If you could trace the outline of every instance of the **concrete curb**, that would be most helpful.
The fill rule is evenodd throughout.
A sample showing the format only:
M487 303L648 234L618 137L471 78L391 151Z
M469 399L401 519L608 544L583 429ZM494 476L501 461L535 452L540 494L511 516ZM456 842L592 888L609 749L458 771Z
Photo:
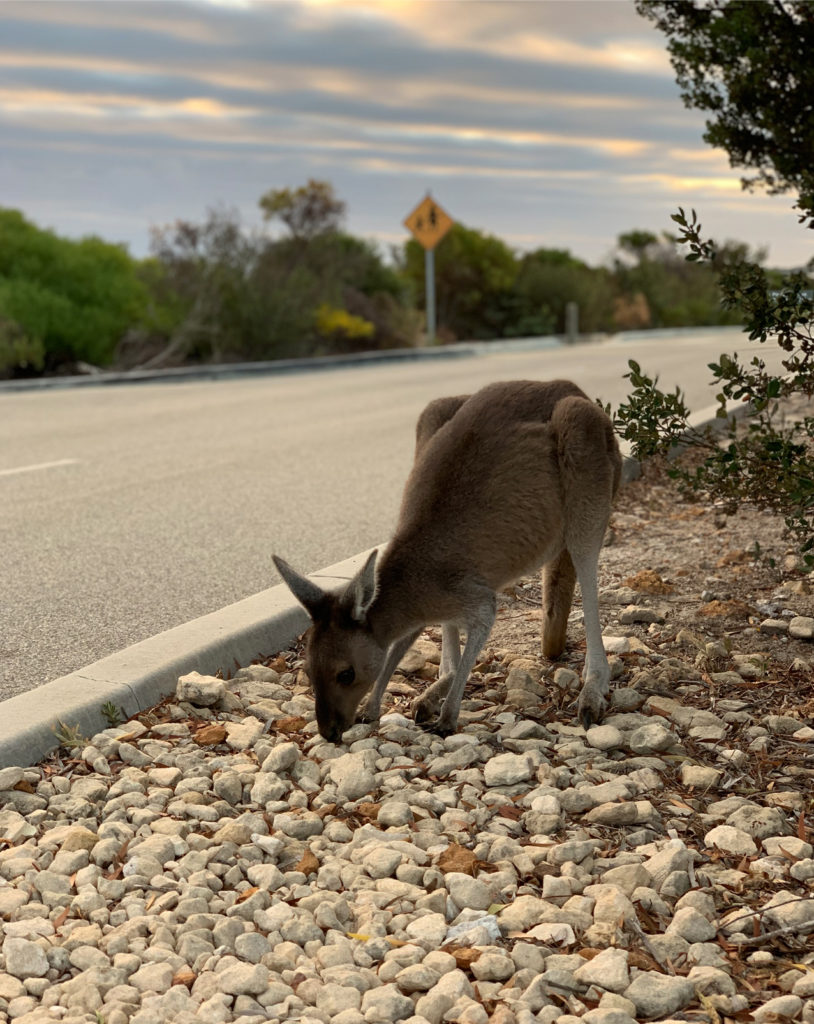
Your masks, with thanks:
M397 349L355 353L343 355L256 362L186 366L164 369L111 372L103 371L81 375L5 380L0 380L0 393L10 393L147 383L176 383L206 380L221 380L239 377L259 377L296 373L328 371L389 362L422 361L441 359L471 358L493 351L520 351L552 349L566 346L566 340L558 336L542 336L490 342L464 342L435 347ZM578 343L592 343L608 339L606 335L585 335L578 339Z
M178 676L196 670L203 674L232 673L238 664L247 664L262 654L268 656L286 647L307 627L309 617L282 583L224 608L154 636L70 674L0 703L0 767L35 764L58 746L54 730L61 722L88 737L108 726L100 708L111 701L129 717L154 705L175 690ZM364 552L322 570L313 577L325 588L337 587L353 575L369 552Z
M123 709L128 717L147 709L174 691L179 676L194 670L204 674L231 673L235 667L284 649L308 626L308 616L284 585L278 585L224 608L164 632L45 685L0 702L0 767L33 765L58 747L54 729L61 722L88 737L108 726L100 708L108 701ZM366 550L312 575L324 587L339 586L353 575L372 549ZM691 428L725 426L727 420L717 417L717 406L710 406L690 416ZM640 464L629 456L630 445L622 441L624 460L622 483L626 483L640 476ZM747 416L751 407L742 403L729 403L727 418Z

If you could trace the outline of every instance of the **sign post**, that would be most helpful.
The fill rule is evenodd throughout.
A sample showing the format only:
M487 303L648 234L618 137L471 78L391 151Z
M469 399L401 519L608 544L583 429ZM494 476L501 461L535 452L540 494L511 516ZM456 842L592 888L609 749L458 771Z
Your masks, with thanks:
M452 219L429 194L425 197L403 222L425 251L425 278L426 318L428 343L432 344L435 339L436 324L434 249L455 223Z

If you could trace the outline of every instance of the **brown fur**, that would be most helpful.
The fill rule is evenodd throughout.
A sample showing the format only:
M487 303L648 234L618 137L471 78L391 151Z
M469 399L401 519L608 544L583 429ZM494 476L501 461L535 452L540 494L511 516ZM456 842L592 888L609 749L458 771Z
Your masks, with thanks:
M621 459L609 418L571 381L493 383L473 395L436 400L423 411L416 429L416 457L405 488L397 528L374 573L375 554L341 595L326 595L275 558L287 582L315 620L307 651L307 669L314 688L320 732L335 740L352 723L360 701L369 693L363 715L375 719L390 672L420 630L429 623L444 623L442 676L416 705L416 720L429 720L441 709L436 729L444 734L455 729L465 679L494 621L495 591L543 565L543 653L554 658L563 651L576 576L582 585L588 650L580 708L584 721L600 717L609 678L596 612L596 561L621 471ZM458 641L458 627L468 632L462 655ZM352 668L354 681L340 681Z

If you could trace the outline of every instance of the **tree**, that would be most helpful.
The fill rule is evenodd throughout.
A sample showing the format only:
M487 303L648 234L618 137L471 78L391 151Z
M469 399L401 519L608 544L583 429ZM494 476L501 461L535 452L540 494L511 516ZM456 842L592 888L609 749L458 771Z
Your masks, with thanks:
M229 209L212 209L202 224L179 220L171 225L152 229L151 250L163 272L153 276L154 293L164 305L173 304L180 311L166 346L143 364L146 368L176 364L188 359L221 359L241 350L244 318L248 303L247 282L256 254L251 240L244 235L237 212Z
M333 186L327 182L310 179L306 185L293 190L287 188L270 190L260 198L259 203L265 220L280 219L290 231L292 238L306 242L322 234L338 231L345 212L345 203L335 197Z
M504 336L516 306L512 292L517 277L517 261L511 249L502 240L456 223L437 246L435 259L438 335L450 339L487 339ZM420 308L425 308L424 279L424 250L415 240L406 242L404 272L411 284Z
M617 291L616 324L624 330L625 318L629 324L657 328L741 323L741 317L737 310L724 309L716 272L712 266L685 261L676 236L666 231L659 236L649 231L635 230L619 235L617 242L619 254L614 262L614 277ZM720 260L730 259L737 254L742 260L748 255L748 246L730 242L721 248ZM758 251L754 257L758 263L765 259L765 252Z
M375 245L337 230L308 200L308 196L333 194L330 186L315 188L313 182L293 193L284 190L295 207L299 197L306 197L305 205L290 217L292 232L276 240L258 231L245 231L235 210L213 210L202 224L182 221L153 232L153 261L148 267L154 301L166 321L176 314L168 345L142 365L164 365L185 360L274 359L413 344L417 321L405 304L406 287L394 269L385 265ZM344 205L332 199L335 208ZM279 208L288 217L289 208Z
M3 323L0 362L5 363L5 372L35 372L42 369L53 371L70 367L81 361L99 365L109 364L122 333L143 316L146 293L138 274L138 266L123 247L91 236L74 242L31 224L18 210L0 209L0 319Z
M565 311L569 302L577 303L579 310L579 327L582 332L604 331L611 328L612 294L611 276L605 268L592 268L566 250L542 248L523 255L519 265L516 288L520 301L521 315L515 333L521 335L565 333Z
M637 0L637 9L667 35L669 52L685 106L711 112L704 140L729 152L731 166L755 169L756 176L742 180L746 188L761 182L773 193L796 191L802 216L814 227L814 90L814 4L808 0Z
M769 372L759 356L746 367L734 356L723 354L710 368L718 390L719 415L725 423L728 400L749 401L756 412L745 431L737 431L734 420L728 423L726 442L689 429L687 409L680 391L667 395L637 363L630 362L631 395L617 410L617 423L637 455L668 454L679 441L703 452L703 461L695 467L674 464L670 472L686 488L723 501L730 510L747 501L782 514L790 531L796 536L805 567L814 569L814 417L805 417L798 426L786 426L779 414L778 399L797 394L814 396L814 282L803 270L773 278L741 249L723 247L703 237L696 212L680 208L671 218L680 227L678 241L688 246L687 262L709 266L717 273L725 309L740 311L750 338L764 343L772 337L784 352L782 376ZM668 34L668 46L686 104L714 112L717 117L707 123L706 141L725 147L733 164L757 169L758 175L745 184L764 183L772 192L796 191L802 221L814 222L814 199L811 154L814 143L814 73L810 56L814 39L814 5L788 0L744 2L740 0L639 0L638 9Z

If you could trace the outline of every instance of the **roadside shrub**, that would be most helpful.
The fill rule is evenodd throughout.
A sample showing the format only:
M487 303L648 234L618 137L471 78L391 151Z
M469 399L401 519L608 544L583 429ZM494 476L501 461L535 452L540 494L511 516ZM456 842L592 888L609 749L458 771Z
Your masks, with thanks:
M41 371L44 364L44 347L40 339L28 337L22 327L16 322L0 317L0 377L6 377L15 372Z
M726 309L741 310L750 340L775 341L786 354L781 362L786 374L773 374L759 355L746 365L735 355L723 355L709 366L717 393L724 438L689 428L687 408L680 390L667 394L634 360L629 362L632 391L616 411L615 420L621 435L631 441L635 457L669 456L677 445L691 447L702 454L701 463L691 466L673 462L667 471L685 490L721 502L729 512L746 502L782 515L800 550L802 569L814 570L814 416L804 414L797 423L785 423L780 402L799 396L810 400L814 394L814 281L802 271L786 275L778 288L760 265L745 259L721 259L714 242L703 239L694 209L689 218L681 208L673 217L689 247L688 262L708 262L717 272ZM725 416L728 401L749 402L755 412L744 429L738 430L735 419Z

